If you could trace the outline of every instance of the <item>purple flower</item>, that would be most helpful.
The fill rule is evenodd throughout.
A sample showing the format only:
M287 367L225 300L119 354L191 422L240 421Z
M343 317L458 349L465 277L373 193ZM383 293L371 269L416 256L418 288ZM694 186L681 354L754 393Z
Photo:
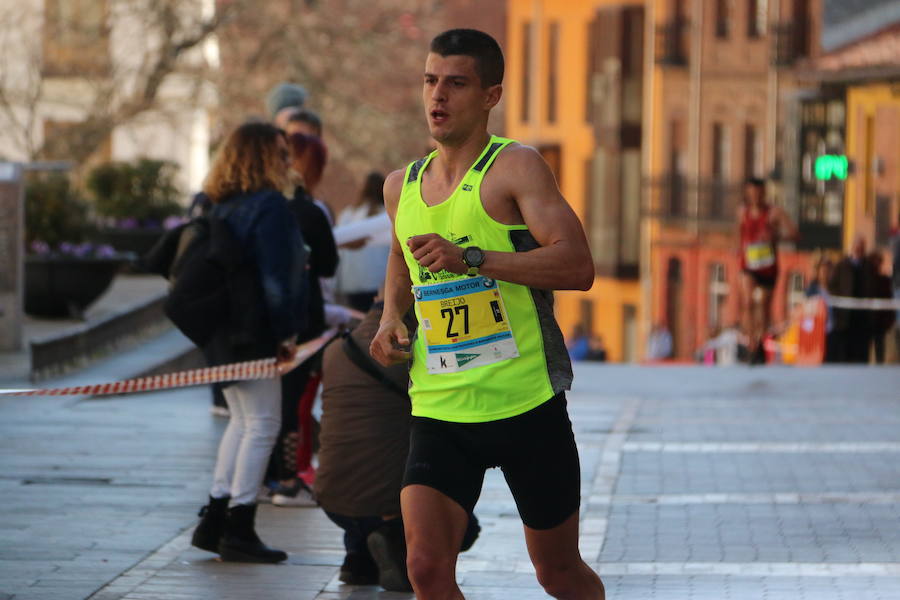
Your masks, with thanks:
M40 240L35 240L31 242L29 247L32 253L38 255L46 255L50 253L50 246L46 243Z
M163 223L163 229L168 230L173 229L186 222L188 220L184 217L178 216L170 216L165 219Z
M71 254L76 257L83 258L89 256L93 253L94 248L92 244L88 242L84 242L73 247Z
M57 250L63 254L75 254L75 245L70 242L61 242L58 246Z
M94 255L99 258L112 258L117 256L117 253L113 247L107 244L96 247L94 251Z
M139 227L139 222L137 218L131 217L126 217L118 221L118 227L125 229L135 229Z

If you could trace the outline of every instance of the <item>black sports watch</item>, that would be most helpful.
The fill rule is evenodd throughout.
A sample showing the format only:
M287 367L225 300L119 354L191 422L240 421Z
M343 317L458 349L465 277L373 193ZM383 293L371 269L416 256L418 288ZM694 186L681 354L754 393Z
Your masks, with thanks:
M477 276L479 273L479 269L485 259L485 254L483 250L476 246L470 246L463 249L462 261L469 267L467 273L468 276Z

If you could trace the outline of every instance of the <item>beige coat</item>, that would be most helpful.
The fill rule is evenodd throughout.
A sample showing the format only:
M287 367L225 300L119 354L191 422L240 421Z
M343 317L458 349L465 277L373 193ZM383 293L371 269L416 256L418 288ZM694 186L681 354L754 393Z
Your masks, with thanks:
M338 339L327 348L324 355L322 404L323 412L321 423L319 459L315 488L321 506L327 511L351 517L378 516L400 514L399 495L409 446L410 406L408 395L395 392L358 367L348 358L343 340ZM368 357L369 344L377 331L381 313L380 307L370 311L351 336L373 367L389 378L403 391L409 386L406 364L385 369Z

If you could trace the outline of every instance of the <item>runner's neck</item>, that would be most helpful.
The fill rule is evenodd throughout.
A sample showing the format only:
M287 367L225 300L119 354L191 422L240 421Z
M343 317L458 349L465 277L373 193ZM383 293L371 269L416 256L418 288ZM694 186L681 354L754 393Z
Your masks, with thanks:
M448 186L459 181L464 174L468 171L490 142L491 136L487 131L483 130L479 133L474 134L461 144L449 146L438 144L437 153L431 164L434 168L430 176L435 177Z

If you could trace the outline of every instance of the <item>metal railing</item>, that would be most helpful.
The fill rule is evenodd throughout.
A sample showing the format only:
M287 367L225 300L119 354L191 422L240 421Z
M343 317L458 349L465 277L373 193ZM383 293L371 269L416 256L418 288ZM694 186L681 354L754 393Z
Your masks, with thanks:
M737 207L740 200L740 185L714 180L692 181L678 174L667 174L644 181L645 189L643 215L672 223L695 223L701 225L719 226L734 222Z

